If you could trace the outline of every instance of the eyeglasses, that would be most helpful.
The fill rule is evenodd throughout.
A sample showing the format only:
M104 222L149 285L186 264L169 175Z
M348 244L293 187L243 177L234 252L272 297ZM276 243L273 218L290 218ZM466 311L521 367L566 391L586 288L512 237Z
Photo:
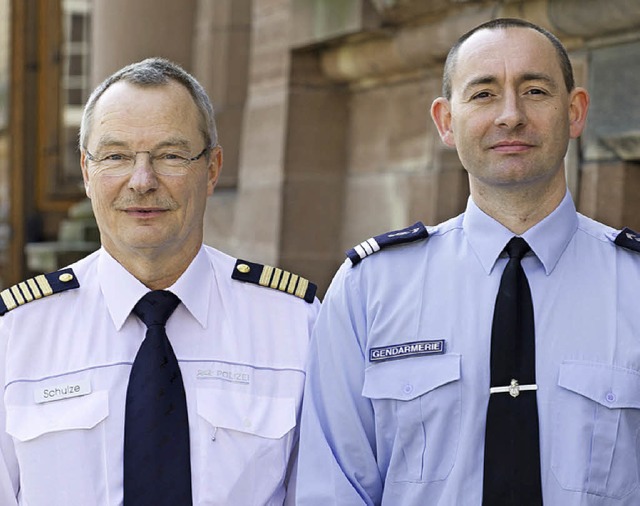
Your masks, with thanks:
M212 148L206 146L198 155L191 157L189 153L183 151L172 149L161 149L153 151L137 151L113 150L100 153L95 156L85 149L86 156L94 165L94 173L105 176L122 176L132 174L135 164L138 153L145 153L149 155L150 163L155 173L159 175L172 176L182 176L188 174L191 164L199 159Z

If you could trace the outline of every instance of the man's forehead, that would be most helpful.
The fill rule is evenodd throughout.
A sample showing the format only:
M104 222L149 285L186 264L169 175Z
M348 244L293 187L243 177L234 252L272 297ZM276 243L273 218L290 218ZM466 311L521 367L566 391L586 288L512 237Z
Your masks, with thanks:
M483 29L470 36L459 48L453 73L454 87L466 86L470 80L486 79L492 77L497 79L499 74L506 70L518 72L522 76L542 75L552 78L561 78L562 72L556 51L551 42L542 34L532 29L524 27L510 27L509 28Z
M476 32L463 42L458 50L457 60L460 61L468 58L472 58L479 53L489 56L493 55L497 58L512 55L517 55L523 48L528 47L535 52L556 52L550 40L541 33L531 28L519 27L502 27L490 29L482 29Z
M182 85L174 81L156 85L139 85L125 81L118 81L108 88L96 102L89 134L89 139L102 145L129 145L133 138L148 141L153 145L170 138L178 138L193 141L199 138L202 128L198 109L188 90Z
M182 85L172 80L160 84L142 85L122 80L114 83L106 89L96 102L96 109L101 105L110 104L117 105L122 99L137 100L142 96L146 99L155 98L162 101L166 100L170 102L176 99L183 99L192 101L188 90Z

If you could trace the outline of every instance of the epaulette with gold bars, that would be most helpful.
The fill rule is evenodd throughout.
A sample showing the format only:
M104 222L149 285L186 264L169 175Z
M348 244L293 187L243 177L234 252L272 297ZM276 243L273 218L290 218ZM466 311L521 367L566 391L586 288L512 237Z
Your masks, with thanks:
M39 275L17 284L0 292L0 316L20 306L32 301L71 289L78 288L80 285L76 277L71 268L66 268L52 273Z
M232 273L232 279L248 282L275 289L293 295L302 299L309 303L313 302L317 290L317 286L306 279L282 269L238 259Z

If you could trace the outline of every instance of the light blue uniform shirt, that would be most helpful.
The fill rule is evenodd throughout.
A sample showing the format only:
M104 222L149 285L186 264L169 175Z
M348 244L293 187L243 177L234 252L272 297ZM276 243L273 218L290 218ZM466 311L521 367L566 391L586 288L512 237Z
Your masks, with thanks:
M507 260L501 252L513 234L470 201L464 214L431 229L429 238L377 252L353 268L349 259L338 271L324 302L314 331L303 406L297 500L299 505L480 506L482 499L485 422L490 386L490 347L493 310L500 279ZM542 486L545 506L640 505L639 470L640 440L640 254L613 244L616 232L577 213L569 194L552 214L523 235L533 250L522 261L531 287L535 313L537 394L539 415ZM435 348L444 340L444 354L409 354L389 360L371 361L370 350L382 347L384 355L398 352L392 345L419 342Z

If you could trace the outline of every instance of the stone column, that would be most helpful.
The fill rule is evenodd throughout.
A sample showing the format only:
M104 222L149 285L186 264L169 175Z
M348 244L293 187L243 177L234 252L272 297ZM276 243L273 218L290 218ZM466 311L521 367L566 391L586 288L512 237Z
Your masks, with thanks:
M579 201L580 203L579 210L583 213L616 228L628 227L640 231L640 163L617 161L608 162L586 162L582 168L582 181Z
M94 0L92 17L93 23L92 46L92 83L95 85L112 73L127 64L152 56L163 56L182 65L186 70L190 70L196 0Z
M237 186L239 155L242 133L242 123L247 94L251 30L251 0L197 0L197 10L195 31L193 45L193 73L207 91L215 107L219 139L224 151L224 167L218 185L219 189Z
M344 206L349 116L349 93L347 87L330 82L321 72L318 55L313 50L293 53L288 112L288 122L284 168L285 178L282 199L282 230L280 240L280 259L283 266L308 277L319 285L321 295L342 260L343 252L339 241L344 221Z
M243 122L244 126L240 150L238 192L235 219L235 238L243 255L264 263L274 264L279 263L279 242L282 220L282 198L284 175L284 165L290 66L289 35L291 26L291 0L253 0L252 5L252 43L249 64L250 71L247 102Z

